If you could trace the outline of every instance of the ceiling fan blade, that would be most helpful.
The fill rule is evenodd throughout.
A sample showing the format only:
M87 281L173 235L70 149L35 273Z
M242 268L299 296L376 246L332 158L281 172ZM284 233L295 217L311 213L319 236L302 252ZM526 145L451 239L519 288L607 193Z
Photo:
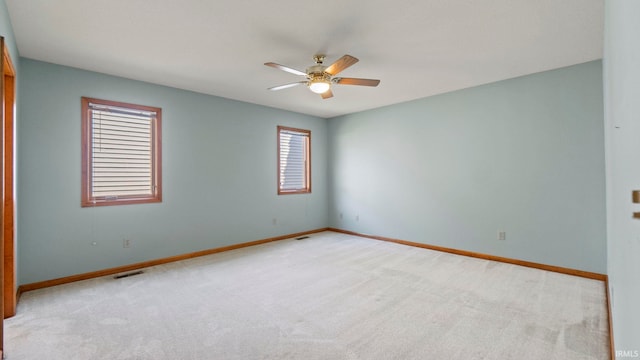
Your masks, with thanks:
M301 84L305 84L307 82L305 81L299 81L301 82L296 82L282 85L276 86L267 89L273 91L280 90L296 86Z
M264 63L264 65L272 67L278 69L297 75L305 76L308 75L304 72L285 66L276 63L270 62L266 62L268 63Z
M359 61L358 59L349 55L345 55L325 69L325 72L333 76L337 75L339 73L345 69L351 66Z
M333 93L332 93L331 89L330 89L325 92L320 94L323 99L327 99L333 97Z
M377 86L380 82L380 80L373 79L351 78L338 78L334 79L335 83L343 85L352 85L369 86L373 86L373 87Z

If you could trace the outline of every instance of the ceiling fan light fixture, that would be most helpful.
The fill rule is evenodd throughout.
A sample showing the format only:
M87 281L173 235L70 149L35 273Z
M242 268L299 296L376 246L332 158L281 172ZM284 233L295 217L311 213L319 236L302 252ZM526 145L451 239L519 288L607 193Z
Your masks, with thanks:
M309 82L308 86L311 91L315 93L320 94L324 93L330 89L330 84L328 81L324 80L316 80L314 79Z

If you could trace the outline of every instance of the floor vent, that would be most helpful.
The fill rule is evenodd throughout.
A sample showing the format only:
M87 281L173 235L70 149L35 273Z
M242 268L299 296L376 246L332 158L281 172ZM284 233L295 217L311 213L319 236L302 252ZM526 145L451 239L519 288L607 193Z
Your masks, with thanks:
M296 240L300 240L307 239L310 237L308 236L304 236L296 238Z
M138 275L143 273L143 271L141 270L139 271L137 271L129 273L122 274L114 276L114 279L119 279L132 276Z

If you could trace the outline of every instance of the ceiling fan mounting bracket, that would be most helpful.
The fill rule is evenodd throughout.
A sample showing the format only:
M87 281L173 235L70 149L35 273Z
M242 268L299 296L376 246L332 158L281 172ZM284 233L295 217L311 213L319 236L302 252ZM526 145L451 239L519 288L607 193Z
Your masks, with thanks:
M327 55L321 54L315 54L313 58L315 63L318 65L319 65L323 64L324 60L326 56Z

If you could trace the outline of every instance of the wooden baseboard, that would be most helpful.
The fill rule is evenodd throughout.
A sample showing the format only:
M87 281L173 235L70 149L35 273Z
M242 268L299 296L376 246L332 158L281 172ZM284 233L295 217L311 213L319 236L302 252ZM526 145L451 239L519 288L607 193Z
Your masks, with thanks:
M605 281L607 276L602 274L567 268L556 266L537 263L521 260L497 256L450 248L414 242L390 238L378 236L363 234L351 231L334 228L327 228L330 231L385 241L422 248L459 255L495 261L517 265L560 273L598 280Z
M327 227L319 229L274 237L217 248L210 249L184 254L153 260L142 262L111 268L85 273L59 278L32 283L21 285L17 289L18 299L22 293L30 291L73 282L126 272L163 264L189 259L222 252L258 245L320 232L327 231Z
M615 360L615 345L613 331L612 307L610 295L610 292L608 276L607 275L605 279L606 297L607 306L608 322L609 330L610 352L610 356L611 360Z

